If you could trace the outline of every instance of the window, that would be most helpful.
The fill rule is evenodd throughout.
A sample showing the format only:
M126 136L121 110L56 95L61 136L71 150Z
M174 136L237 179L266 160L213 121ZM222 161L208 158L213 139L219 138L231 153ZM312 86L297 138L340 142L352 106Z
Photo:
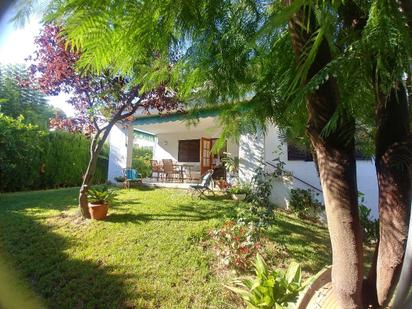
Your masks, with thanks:
M178 161L181 162L199 162L200 160L200 142L199 138L194 140L179 140L178 143Z
M297 147L293 145L288 143L287 148L288 146L288 160L291 161L313 161L313 158L311 152L308 150L302 149Z

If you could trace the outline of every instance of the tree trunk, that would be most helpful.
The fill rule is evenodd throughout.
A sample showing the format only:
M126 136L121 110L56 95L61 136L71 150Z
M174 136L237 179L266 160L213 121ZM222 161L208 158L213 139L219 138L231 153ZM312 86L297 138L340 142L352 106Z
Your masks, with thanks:
M87 195L95 173L98 159L98 157L111 130L111 129L117 120L113 119L107 126L103 131L99 131L93 138L90 148L90 159L85 173L83 177L83 181L79 193L79 206L82 217L88 219L90 218L90 215L88 207L88 200ZM101 138L99 139L101 132L104 132Z
M362 248L362 237L358 211L358 204L354 139L354 120L343 111L336 115L340 100L336 80L331 78L322 84L319 88L306 98L308 114L308 132L317 160L324 198L329 231L331 239L333 260L332 275L333 288L341 308L362 308L363 255ZM289 31L298 63L304 61L308 52L307 47L315 31L316 19L313 12L308 16L308 11L301 10L289 21ZM328 44L324 38L310 68L305 83L309 80L331 60L331 54ZM324 129L334 116L336 125L333 131L325 134ZM309 24L312 29L302 28Z
M98 152L95 151L93 145L93 141L91 145L91 150L90 152L91 154L87 169L83 177L83 181L80 189L79 196L79 205L82 217L85 218L89 219L90 215L88 207L88 197L87 199L88 190L92 182L94 174L95 173L97 164L98 158L100 151ZM96 139L96 137L93 138Z
M389 97L379 96L376 117L377 132L375 144L376 168L378 180L379 196L380 238L377 258L376 277L376 284L378 303L382 306L387 305L397 281L405 252L410 212L411 198L411 179L410 170L412 154L412 147L410 133L410 124L407 94L403 84L399 81L397 88L393 88Z
M323 191L329 232L331 238L333 262L332 273L332 282L335 293L342 308L362 308L362 303L361 295L362 287L363 269L362 246L362 238L359 220L357 200L356 163L354 155L343 150L328 146L327 143L315 142L312 137L312 141L317 144L315 149L317 154L320 173L320 177Z

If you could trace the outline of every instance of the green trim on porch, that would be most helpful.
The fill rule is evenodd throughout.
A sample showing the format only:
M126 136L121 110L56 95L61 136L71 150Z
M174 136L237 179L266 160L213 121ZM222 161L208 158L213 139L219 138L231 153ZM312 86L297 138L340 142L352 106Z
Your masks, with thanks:
M136 129L134 129L134 138L139 139L141 139L153 142L155 141L155 134L154 134L140 130Z
M216 117L219 113L220 109L216 109L212 110L204 110L193 112L180 112L171 114L159 115L151 115L137 118L133 121L133 125L142 125L155 124L169 122L180 121L199 118Z
M189 111L177 112L168 114L158 115L160 114L153 115L149 115L137 118L133 121L133 125L142 125L155 124L169 122L189 120L218 116L221 111L225 109L235 109L239 110L246 111L250 108L249 102L242 102L244 103L230 104L224 104L206 108L198 109L194 109Z

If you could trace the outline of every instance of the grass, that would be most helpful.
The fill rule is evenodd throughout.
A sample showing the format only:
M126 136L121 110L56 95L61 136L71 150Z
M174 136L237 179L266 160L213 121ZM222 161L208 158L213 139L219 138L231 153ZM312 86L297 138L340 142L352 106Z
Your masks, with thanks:
M239 307L232 295L222 286L227 280L213 268L215 257L213 251L203 248L199 240L211 229L221 225L227 217L233 215L234 202L220 197L192 200L187 191L166 189L144 190L119 190L119 199L110 210L110 215L105 222L81 221L75 218L77 189L67 189L6 194L0 196L0 251L5 264L16 271L16 276L24 281L31 291L35 293L43 304L50 308L231 308ZM274 224L266 231L274 258L274 263L280 267L287 265L292 257L303 265L304 270L313 274L331 261L327 231L324 227L302 221L290 215L278 213ZM282 250L282 255L275 250Z

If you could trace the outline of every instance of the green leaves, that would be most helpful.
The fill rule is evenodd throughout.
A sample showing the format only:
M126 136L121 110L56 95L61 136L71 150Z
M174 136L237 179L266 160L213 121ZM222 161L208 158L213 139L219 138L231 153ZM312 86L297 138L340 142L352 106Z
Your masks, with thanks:
M97 189L99 188L93 188L88 191L88 199L90 203L97 204L109 204L114 201L115 197L116 199L117 194L115 191L105 188Z
M295 283L300 284L301 282L301 269L299 264L295 262L292 262L287 270L286 277L288 283L290 284Z
M255 268L256 276L251 278L238 279L232 282L235 286L226 287L242 297L247 304L249 308L274 308L278 309L293 308L294 303L297 299L298 294L304 287L301 282L301 268L299 264L292 262L286 272L278 270L269 271L265 262L261 256L258 253L256 257Z
M14 119L0 113L0 192L40 189L74 186L80 185L85 168L89 159L90 140L83 135L59 131L51 132L42 131L39 127L24 123L21 117ZM103 183L107 178L107 171L108 165L107 158L98 158L97 167L95 178L95 183ZM103 153L107 156L109 150L105 148Z

